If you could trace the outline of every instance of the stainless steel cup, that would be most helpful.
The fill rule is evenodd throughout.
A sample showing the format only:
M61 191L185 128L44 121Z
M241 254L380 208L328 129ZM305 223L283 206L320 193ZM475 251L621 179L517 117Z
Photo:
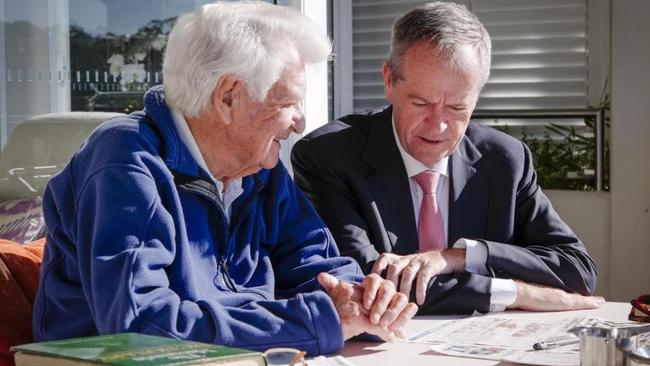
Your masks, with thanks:
M626 362L626 366L644 366L650 365L650 344L642 347L627 351L625 351Z
M575 328L571 331L579 336L580 342L580 364L583 366L627 366L628 362L647 362L647 354L650 350L645 347L639 348L638 335L643 333L650 332L650 326L643 326L639 327L627 327L623 328L619 327L610 328L596 327L585 327ZM650 363L637 363L634 365L646 365Z

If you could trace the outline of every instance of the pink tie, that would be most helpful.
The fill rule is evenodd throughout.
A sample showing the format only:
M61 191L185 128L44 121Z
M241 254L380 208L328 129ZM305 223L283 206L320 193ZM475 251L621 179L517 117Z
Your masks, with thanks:
M424 252L434 250L442 250L446 248L443 223L441 214L439 211L436 195L436 190L440 174L439 172L425 171L413 177L421 188L423 192L422 200L419 213L418 226L419 247L420 252Z

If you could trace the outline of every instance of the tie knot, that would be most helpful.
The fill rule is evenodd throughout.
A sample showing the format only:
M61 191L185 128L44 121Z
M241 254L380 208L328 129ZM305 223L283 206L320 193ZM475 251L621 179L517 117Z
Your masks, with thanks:
M435 194L440 174L439 172L429 171L424 171L414 176L414 178L422 190L424 194Z

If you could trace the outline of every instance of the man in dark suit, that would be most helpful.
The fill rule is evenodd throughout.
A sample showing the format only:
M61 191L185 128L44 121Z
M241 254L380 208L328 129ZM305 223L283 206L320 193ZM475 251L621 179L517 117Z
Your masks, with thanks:
M530 151L523 143L501 132L469 122L480 91L489 77L491 39L478 19L464 7L456 4L436 2L422 5L400 18L394 26L390 54L383 67L385 94L392 106L364 114L350 115L329 123L305 137L295 145L292 155L295 180L311 199L336 238L342 254L355 258L366 272L382 273L404 293L415 297L422 313L463 313L496 311L512 308L532 310L566 310L599 307L604 298L590 296L596 287L596 266L575 234L559 217L538 185Z

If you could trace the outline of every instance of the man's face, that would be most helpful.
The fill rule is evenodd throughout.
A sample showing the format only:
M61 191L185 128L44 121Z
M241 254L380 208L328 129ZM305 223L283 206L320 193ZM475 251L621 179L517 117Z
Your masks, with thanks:
M305 91L304 67L300 65L290 65L283 73L280 78L269 91L264 101L260 102L253 99L243 87L242 94L234 108L234 122L228 132L230 141L233 142L234 152L241 167L239 177L252 174L264 168L269 169L275 167L278 163L280 148L280 141L287 139L292 132L301 133L305 126L304 116L300 107Z
M460 52L458 66L451 70L435 56L430 45L423 41L412 46L406 51L402 66L403 79L392 82L390 68L386 63L383 70L386 97L393 105L393 113L397 135L404 149L417 160L430 167L453 152L464 135L477 100L480 89L481 70L477 59L471 49L467 48Z

